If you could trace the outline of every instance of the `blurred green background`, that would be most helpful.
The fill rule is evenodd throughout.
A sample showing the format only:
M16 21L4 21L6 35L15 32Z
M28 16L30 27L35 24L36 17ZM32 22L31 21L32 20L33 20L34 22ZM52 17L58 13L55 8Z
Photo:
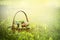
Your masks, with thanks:
M60 0L0 0L0 40L60 40ZM18 33L16 32L13 34L11 30L8 30L8 27L12 25L12 21L15 13L20 10L21 10L22 10L26 12L29 20L30 25L29 25L31 28L30 32L26 32L26 31ZM24 15L25 14L20 13L19 15L18 13L15 20L20 21L18 20L22 20L26 21Z

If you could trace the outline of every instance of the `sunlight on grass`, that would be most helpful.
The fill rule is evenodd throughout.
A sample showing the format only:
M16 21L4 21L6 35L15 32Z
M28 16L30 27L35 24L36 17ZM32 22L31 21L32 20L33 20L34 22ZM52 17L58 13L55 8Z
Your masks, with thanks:
M60 40L59 36L60 38L60 20L59 22L60 18L60 5L58 4L60 4L59 0L0 0L0 10L1 8L0 12L1 10L0 15L0 40ZM22 11L26 12L27 15L29 20L29 26L27 26L31 29L30 30L29 32L24 31L20 32L16 31L15 32L14 34L13 31L11 29L12 21L14 16L17 11L19 11L20 10L24 10ZM24 14L22 14L21 12L17 14L15 20L16 21L25 21L26 23L26 20ZM17 26L16 24L15 26Z

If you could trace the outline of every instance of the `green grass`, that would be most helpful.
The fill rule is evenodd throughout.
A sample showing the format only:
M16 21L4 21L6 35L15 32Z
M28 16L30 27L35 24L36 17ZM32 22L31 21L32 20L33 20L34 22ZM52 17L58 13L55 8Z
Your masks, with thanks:
M46 30L43 26L37 25L37 26L34 24L33 23L29 25L30 29L30 32L23 31L18 33L17 30L14 34L12 31L13 30L8 30L9 28L8 29L9 25L9 22L7 21L0 21L0 40L60 40L59 36L60 38L60 36L59 32L60 34L59 29L55 29L55 27L49 28L48 26ZM58 31L57 32L57 30L58 30Z

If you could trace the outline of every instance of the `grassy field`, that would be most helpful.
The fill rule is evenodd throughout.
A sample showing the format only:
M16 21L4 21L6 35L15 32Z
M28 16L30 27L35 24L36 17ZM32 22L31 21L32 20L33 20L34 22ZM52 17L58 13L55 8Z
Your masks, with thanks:
M0 0L0 40L60 40L60 0ZM17 31L16 30L14 34L13 31L12 31L10 26L12 25L12 21L14 16L17 11L20 11L18 10L22 10L27 13L28 19L29 19L29 23L30 31L29 32L23 31L19 32ZM24 14L20 13L22 14L18 13L20 14L17 14L15 21L17 20L21 20L21 19L25 21L26 21L25 18Z
M29 25L30 27L30 32L23 31L18 33L17 30L14 34L11 29L9 30L8 26L9 28L9 21L5 20L4 21L0 21L0 40L60 40L59 36L60 38L60 30L59 32L60 28L59 24L57 27L55 26L52 27L50 24L50 27L49 27L45 25L44 26L42 25L37 25L33 23ZM56 23L56 25L57 25L57 24ZM46 27L46 28L45 29L45 27Z

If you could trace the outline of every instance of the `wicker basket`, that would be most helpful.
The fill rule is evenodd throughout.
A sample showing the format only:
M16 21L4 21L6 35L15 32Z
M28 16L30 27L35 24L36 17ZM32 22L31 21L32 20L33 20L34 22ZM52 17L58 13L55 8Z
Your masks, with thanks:
M13 28L11 28L13 32L17 31L20 32L26 30L24 31L29 31L31 29L27 27L29 26L29 24L27 24L23 21L24 22L20 22L22 23L20 24L22 28L19 28L19 23L17 24L16 22L17 28L15 28L14 24L15 26L15 17L17 14L17 13L21 12L24 14L26 19L27 23L29 23L29 21L27 15L24 11L21 10L17 12L16 13L13 18L12 27Z

